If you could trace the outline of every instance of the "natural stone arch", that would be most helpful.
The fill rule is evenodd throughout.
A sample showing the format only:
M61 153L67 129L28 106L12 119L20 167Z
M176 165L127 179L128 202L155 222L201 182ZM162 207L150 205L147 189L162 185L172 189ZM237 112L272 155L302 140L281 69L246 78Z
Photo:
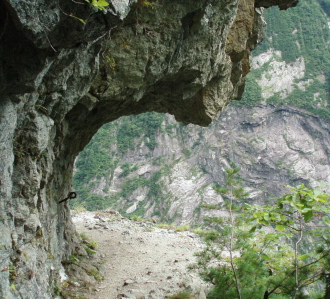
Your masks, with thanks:
M71 188L72 171L74 160L100 126L123 115L136 114L148 111L169 112L182 122L207 125L229 101L240 97L243 90L245 76L249 69L249 51L260 39L262 16L253 9L260 5L251 1L240 1L238 10L236 1L201 0L187 1L170 0L152 10L141 7L137 1L122 1L112 0L108 13L94 12L86 5L77 5L69 1L37 1L30 3L13 0L0 2L0 93L0 175L1 179L0 226L2 241L0 252L1 270L11 266L17 270L16 291L10 290L9 271L0 271L0 296L7 298L51 298L54 285L58 280L62 260L68 258L73 252L81 250L71 222L68 206L64 204L58 205L58 201L66 197ZM115 59L115 74L105 65L100 69L100 58L107 55ZM62 12L71 13L86 20L85 26ZM263 7L280 3L284 7L283 1L264 1ZM31 279L24 279L29 271L35 273ZM107 36L111 37L106 48L102 47ZM126 46L125 39L129 37L131 42ZM295 2L287 0L288 6Z

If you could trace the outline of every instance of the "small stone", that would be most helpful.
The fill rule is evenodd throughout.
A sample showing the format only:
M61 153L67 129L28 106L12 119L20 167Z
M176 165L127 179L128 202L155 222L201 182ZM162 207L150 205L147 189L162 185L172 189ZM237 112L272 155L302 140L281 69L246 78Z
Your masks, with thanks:
M123 286L124 286L135 283L135 281L131 279L127 279L126 281L125 279Z

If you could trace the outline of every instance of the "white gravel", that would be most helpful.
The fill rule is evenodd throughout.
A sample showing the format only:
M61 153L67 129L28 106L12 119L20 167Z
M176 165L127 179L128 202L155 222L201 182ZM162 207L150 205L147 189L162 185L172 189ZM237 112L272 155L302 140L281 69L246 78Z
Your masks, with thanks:
M199 236L189 231L177 232L175 230L161 229L154 224L147 222L138 222L126 219L115 213L103 213L83 212L73 215L73 220L79 233L84 233L90 238L98 243L97 251L102 260L103 266L101 272L105 279L95 286L95 292L87 298L108 299L120 298L143 299L152 298L159 299L189 289L192 293L192 298L205 299L208 286L199 277L196 273L187 270L187 266L195 261L194 253L201 250L204 246Z

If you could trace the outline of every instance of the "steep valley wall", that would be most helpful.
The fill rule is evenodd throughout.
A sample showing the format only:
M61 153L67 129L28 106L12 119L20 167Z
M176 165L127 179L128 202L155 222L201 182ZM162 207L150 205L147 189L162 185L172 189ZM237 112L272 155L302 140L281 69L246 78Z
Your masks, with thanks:
M233 162L239 167L243 185L249 193L250 202L264 202L289 191L285 186L290 185L294 186L303 183L311 187L323 186L324 189L329 191L330 176L330 124L321 118L299 108L287 106L259 105L253 108L230 106L223 112L222 117L206 128L191 125L183 126L175 122L172 116L166 116L156 131L155 146L152 150L144 133L134 138L134 142L124 153L120 155L120 141L118 137L118 127L105 128L101 140L107 139L107 136L112 136L111 147L106 149L104 154L111 157L114 162L103 175L101 171L96 171L86 185L89 192L85 192L77 182L76 186L81 198L72 205L77 208L82 206L91 209L111 207L129 216L136 215L157 220L179 224L198 224L211 212L203 208L204 204L222 204L223 198L213 190L216 185L224 186L225 178L225 170ZM92 164L97 165L96 157L89 151L103 146L93 140L91 145L86 148L87 153L77 163L76 180L82 173L82 169L86 168L84 159L90 159ZM124 125L125 120L118 120L119 129Z

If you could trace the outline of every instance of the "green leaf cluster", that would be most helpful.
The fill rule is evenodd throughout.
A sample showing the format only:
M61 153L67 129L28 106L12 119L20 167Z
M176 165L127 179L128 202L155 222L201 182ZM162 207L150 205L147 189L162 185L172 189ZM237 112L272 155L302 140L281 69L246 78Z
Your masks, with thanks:
M91 7L95 7L97 9L102 11L106 10L106 7L110 5L106 2L108 1L102 0L85 0Z
M297 231L299 230L297 222L298 220L302 220L304 225L310 222L315 214L320 215L325 215L330 212L329 201L329 195L317 190L306 188L304 184L295 187L287 186L292 192L277 200L277 202L273 205L266 205L262 206L258 205L246 205L246 211L249 215L252 214L253 218L258 224L252 228L253 230L262 226L274 225L278 231L282 231L286 228Z
M221 218L213 217L207 219L209 229L203 232L207 246L202 252L196 253L197 263L190 268L197 270L204 280L210 282L214 286L207 297L212 299L239 298L243 299L266 298L327 298L330 293L330 223L329 219L330 211L330 195L316 189L310 189L302 184L296 187L288 187L290 192L277 200L271 205L259 205L239 204L235 206L226 206L234 210L235 215ZM242 189L237 179L239 170L232 165L227 171L226 187L216 189L223 195L234 196L234 201L239 201L240 192L234 194L233 189ZM208 207L215 209L214 205Z

